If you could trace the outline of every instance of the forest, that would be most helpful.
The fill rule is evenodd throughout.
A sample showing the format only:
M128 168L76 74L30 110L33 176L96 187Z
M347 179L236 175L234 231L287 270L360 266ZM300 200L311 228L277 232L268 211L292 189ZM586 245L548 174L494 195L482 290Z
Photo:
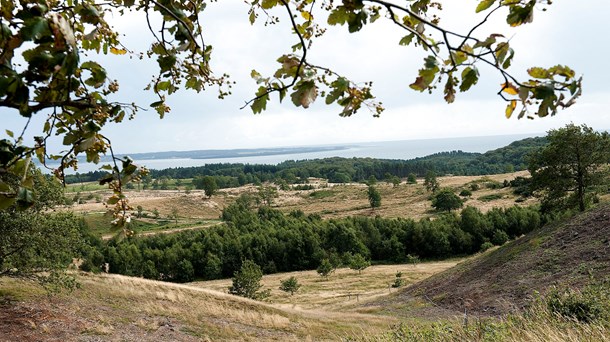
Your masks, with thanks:
M374 263L403 263L413 258L430 260L469 255L506 242L538 228L550 218L541 216L535 208L511 207L507 209L493 209L485 214L473 207L466 207L459 213L446 213L434 219L424 219L417 221L410 219L373 217L351 217L340 219L323 220L317 214L307 215L298 210L287 214L266 206L255 208L247 196L243 196L223 211L222 218L225 224L202 230L135 238L115 239L106 244L90 236L90 247L85 252L84 270L99 271L104 263L109 263L109 272L175 282L188 282L197 279L213 279L230 277L238 270L244 260L251 260L260 265L264 273L272 273L316 269L324 259L329 259L335 268L349 263L351 257L360 255Z

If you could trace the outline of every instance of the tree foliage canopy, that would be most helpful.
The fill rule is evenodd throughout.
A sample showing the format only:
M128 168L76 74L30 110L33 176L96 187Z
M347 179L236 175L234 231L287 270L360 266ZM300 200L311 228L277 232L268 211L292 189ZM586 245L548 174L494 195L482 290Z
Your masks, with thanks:
M40 279L49 284L48 280L55 278L59 280L57 271L62 270L70 264L73 258L78 257L84 245L84 240L79 219L71 213L55 212L51 210L55 205L63 202L63 192L60 184L52 177L43 175L36 168L29 171L35 191L34 205L24 210L19 208L19 203L0 210L0 276L8 274L14 276L33 276Z
M443 211L449 211L463 207L463 201L459 196L455 194L453 190L446 188L448 189L443 189L437 192L434 196L432 200L432 205L435 209Z
M245 260L242 265L239 271L235 272L232 282L232 286L229 287L229 293L252 299L262 299L269 295L264 291L259 291L262 287L261 282L263 274L260 266L255 263L251 260Z
M549 131L547 137L549 144L545 147L538 150L530 156L529 169L532 176L532 186L542 198L543 210L547 211L555 209L577 208L581 211L585 210L588 202L595 193L599 191L598 186L607 184L608 174L608 164L610 160L610 135L606 132L596 132L591 128L585 125L579 126L570 124L563 128Z
M379 192L374 186L370 185L369 184L367 192L369 203L372 209L377 208L381 206L381 196Z
M206 14L207 0L116 0L105 2L90 0L1 0L0 12L0 106L11 109L29 120L35 115L48 115L42 130L32 142L23 141L24 133L7 132L9 138L0 140L0 172L24 177L29 157L36 156L44 166L51 160L61 161L55 172L61 179L65 168L76 167L78 155L85 155L88 162L99 163L101 154L111 154L112 162L101 167L113 173L100 181L116 192L107 202L116 206L117 222L126 222L129 205L121 191L122 185L142 176L145 171L136 167L130 159L115 157L110 142L103 134L104 126L131 118L144 105L113 100L119 91L119 83L111 78L111 71L90 56L94 54L126 55L134 59L149 58L157 61L157 69L146 88L158 96L150 106L162 117L170 111L166 98L181 89L201 91L217 87L220 99L229 94L232 84L226 74L216 74L211 70L212 46L206 42L206 31L199 19ZM528 78L520 80L508 71L515 55L508 38L500 34L478 36L480 27L502 10L507 11L506 22L510 27L532 23L534 11L552 4L550 0L481 0L474 9L481 17L467 33L449 31L442 26L442 5L428 0L412 0L398 4L381 0L316 1L312 0L248 0L249 10L247 19L251 23L273 24L287 19L295 36L294 44L277 59L278 69L271 75L264 75L254 70L250 74L260 87L247 104L255 114L262 112L275 93L281 101L288 96L295 106L307 108L316 100L338 105L341 116L350 116L364 108L378 116L383 110L381 103L375 100L370 82L353 81L324 66L312 64L308 58L316 40L331 26L343 26L352 34L380 20L388 20L406 35L397 44L424 50L428 54L410 88L423 93L442 86L445 100L451 104L457 93L470 90L480 79L480 65L488 65L505 80L495 91L507 102L505 114L509 118L520 104L519 117L554 115L558 109L572 105L581 92L581 81L568 66L534 67L527 70ZM142 26L148 29L150 44L146 51L132 51L121 43L121 33L113 29L112 20L129 12L143 13ZM0 182L0 205L7 206L19 200L31 203L31 185L23 180L14 186ZM47 140L55 134L64 140L65 150L55 154L47 149Z

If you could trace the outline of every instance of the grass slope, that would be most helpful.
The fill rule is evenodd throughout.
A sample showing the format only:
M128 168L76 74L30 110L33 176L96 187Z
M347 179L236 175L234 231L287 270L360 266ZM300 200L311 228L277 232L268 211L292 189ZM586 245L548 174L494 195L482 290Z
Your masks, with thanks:
M600 280L610 275L610 205L603 205L563 222L552 224L479 257L460 264L449 270L431 277L411 287L394 298L394 302L409 301L415 297L424 298L443 308L462 312L466 309L470 312L486 315L504 314L528 306L536 290L543 293L553 285L580 288L594 279Z
M340 340L350 336L381 333L389 328L389 319L370 315L354 313L346 314L280 308L270 304L246 299L211 290L180 284L175 284L115 275L78 274L78 279L83 286L71 294L48 298L39 286L30 281L7 278L0 278L0 341L233 341L277 341Z

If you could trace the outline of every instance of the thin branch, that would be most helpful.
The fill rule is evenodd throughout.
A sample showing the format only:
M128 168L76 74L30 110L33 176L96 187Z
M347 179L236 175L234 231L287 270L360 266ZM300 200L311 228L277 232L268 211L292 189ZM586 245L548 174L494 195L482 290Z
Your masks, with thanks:
M175 14L172 12L165 6L154 0L147 0L153 3L163 10L163 11L174 19L182 25L188 33L190 37L194 44L197 44L197 40L189 26L180 18ZM203 50L206 47L202 47Z
M308 49L305 43L305 41L302 35L298 30L298 26L294 19L292 11L290 8L289 3L284 0L280 0L287 11L294 31L300 40L300 44L303 50L303 53L300 60L291 83L278 88L269 88L263 94L259 95L252 99L246 102L240 109L243 109L255 101L269 95L273 92L282 92L292 87L297 81L300 77L301 69L305 65L306 61L307 51Z
M458 49L461 49L466 43L469 39L472 39L478 42L479 40L475 38L470 37L474 32L477 29L487 22L487 21L491 16L495 12L503 6L500 4L495 8L488 13L483 20L472 28L462 42L458 47Z

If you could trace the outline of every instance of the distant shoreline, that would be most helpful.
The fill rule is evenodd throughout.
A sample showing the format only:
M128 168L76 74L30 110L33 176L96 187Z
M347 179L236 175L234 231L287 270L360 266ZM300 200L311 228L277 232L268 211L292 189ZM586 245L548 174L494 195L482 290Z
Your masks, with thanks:
M129 156L136 164L157 170L180 167L189 167L227 163L276 165L282 162L292 160L307 160L337 157L348 158L365 158L407 160L442 152L447 152L459 150L474 153L483 153L493 149L503 147L515 141L541 135L539 134L518 134L514 135L486 136L451 138L433 138L427 139L343 144L293 147L256 148L248 149L223 149L155 152L127 154L117 154L118 157ZM84 159L80 159L78 173L88 172L96 170L103 164L108 164L111 159L107 156L103 156L98 164L86 163ZM55 167L59 165L49 163L48 167ZM65 170L70 174L77 173L70 170Z

